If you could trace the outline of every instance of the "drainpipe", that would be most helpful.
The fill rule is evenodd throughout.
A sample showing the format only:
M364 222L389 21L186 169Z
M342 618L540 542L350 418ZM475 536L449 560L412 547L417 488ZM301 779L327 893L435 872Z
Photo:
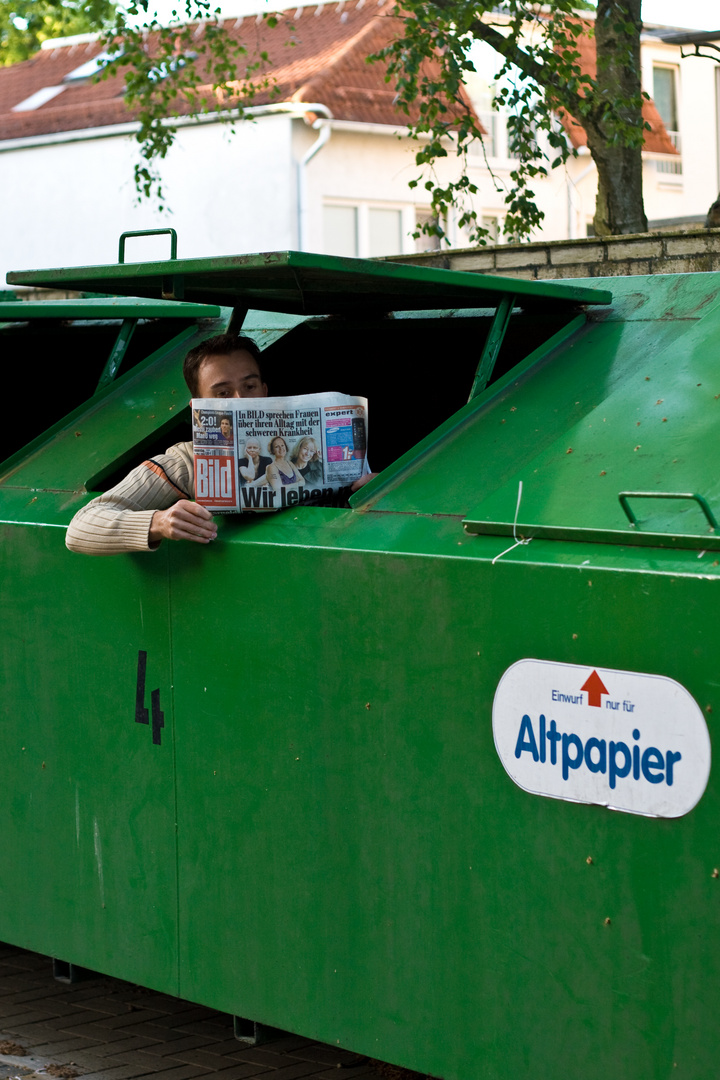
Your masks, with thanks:
M331 135L331 127L329 121L333 119L331 111L324 105L317 103L303 107L303 116L311 112L320 114L310 126L318 132L318 137L311 145L297 164L297 229L298 251L305 251L307 206L306 189L306 166L319 152L329 140Z

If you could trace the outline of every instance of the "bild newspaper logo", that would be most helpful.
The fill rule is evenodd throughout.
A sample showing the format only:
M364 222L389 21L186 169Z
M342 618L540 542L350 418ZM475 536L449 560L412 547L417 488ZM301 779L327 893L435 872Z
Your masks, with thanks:
M527 659L520 660L507 669L499 682L493 704L493 731L497 752L508 775L522 789L542 796L599 805L626 812L659 817L679 817L689 812L702 797L708 780L711 761L710 741L704 715L687 690L676 681L664 676Z

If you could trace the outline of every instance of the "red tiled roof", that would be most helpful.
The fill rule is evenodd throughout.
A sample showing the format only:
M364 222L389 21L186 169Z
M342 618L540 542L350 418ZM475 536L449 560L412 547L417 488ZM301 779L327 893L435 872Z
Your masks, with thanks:
M384 81L385 65L365 63L365 57L386 45L400 29L400 20L392 14L392 0L341 0L337 3L281 11L275 29L258 17L225 20L224 29L247 48L249 62L265 50L270 58L260 71L271 76L274 90L258 89L252 101L254 105L291 100L321 102L327 105L336 119L404 127L409 118L395 106L395 94L391 84ZM102 45L93 43L44 49L28 60L0 69L0 140L123 123L133 119L133 113L126 108L123 97L124 80L121 73L96 84L89 81L68 88L35 110L13 113L12 108L43 88L61 85L63 77L102 52ZM180 104L177 111L190 113L190 106Z
M655 104L650 98L643 101L642 112L643 119L650 125L650 130L645 130L644 149L651 152L677 155L678 153L669 136ZM580 56L579 63L582 72L593 78L597 75L595 36L581 34L577 39L577 45ZM587 145L587 135L582 125L567 113L561 110L560 119L572 144L576 148Z

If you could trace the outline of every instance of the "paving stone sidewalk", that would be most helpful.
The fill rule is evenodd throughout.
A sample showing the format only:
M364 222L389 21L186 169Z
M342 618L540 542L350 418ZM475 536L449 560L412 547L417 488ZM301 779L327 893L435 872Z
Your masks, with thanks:
M146 1076L150 1080L186 1080L212 1074L212 1080L244 1080L265 1075L268 1080L384 1080L368 1059L341 1049L285 1033L258 1047L247 1047L234 1038L232 1017L108 977L91 974L70 985L54 980L51 958L0 944L0 1080L66 1080L81 1076L85 1080L132 1080Z

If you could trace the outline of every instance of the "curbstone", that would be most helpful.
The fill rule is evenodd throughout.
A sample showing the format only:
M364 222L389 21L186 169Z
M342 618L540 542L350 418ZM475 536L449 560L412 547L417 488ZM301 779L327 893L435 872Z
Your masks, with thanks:
M516 267L548 266L548 249L544 247L538 249L531 246L524 248L509 250L496 249L496 257L495 264L497 269Z
M550 261L552 265L559 266L570 264L584 264L604 261L606 257L605 247L601 244L590 245L559 247L550 249Z
M658 239L654 240L624 241L613 238L606 238L608 260L615 260L627 259L656 258L662 256L662 241Z
M495 268L495 249L476 254L452 257L449 261L449 268L453 270L461 270L467 272L481 272Z

